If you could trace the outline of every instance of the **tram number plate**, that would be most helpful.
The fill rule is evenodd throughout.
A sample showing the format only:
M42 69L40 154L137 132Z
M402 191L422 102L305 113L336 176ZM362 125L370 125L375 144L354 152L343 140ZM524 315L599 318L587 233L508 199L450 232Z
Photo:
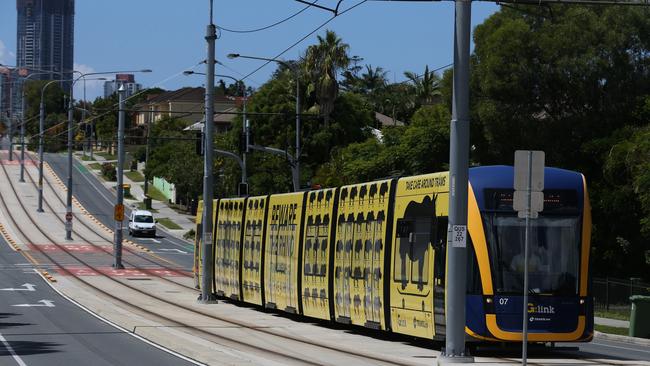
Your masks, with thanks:
M452 246L458 248L465 248L466 246L466 238L467 226L465 225L453 225L452 230Z

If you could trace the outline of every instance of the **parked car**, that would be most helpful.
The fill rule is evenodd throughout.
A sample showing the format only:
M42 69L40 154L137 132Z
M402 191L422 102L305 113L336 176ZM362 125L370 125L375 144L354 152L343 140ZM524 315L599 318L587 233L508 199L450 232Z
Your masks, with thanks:
M156 221L153 216L151 212L144 210L135 210L131 212L128 225L129 231L129 235L135 236L140 234L145 235L150 235L154 237L156 236Z

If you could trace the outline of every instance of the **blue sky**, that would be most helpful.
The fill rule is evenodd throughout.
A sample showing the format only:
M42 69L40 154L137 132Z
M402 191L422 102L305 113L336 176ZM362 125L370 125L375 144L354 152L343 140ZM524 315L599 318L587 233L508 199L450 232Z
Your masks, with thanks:
M146 87L158 86L168 89L203 85L201 77L181 75L183 70L190 69L206 57L205 29L208 22L208 0L76 0L75 33L75 68L85 72L151 68L154 73L136 75L136 80ZM422 72L427 64L432 69L452 63L454 3L450 1L440 2L402 2L368 1L354 9L334 19L318 31L285 53L280 59L296 59L328 29L334 30L350 47L350 54L365 58L361 63L384 67L391 81L403 81L403 71ZM227 53L267 57L274 57L332 17L331 13L315 8L310 8L288 21L265 31L241 34L222 31L216 45L217 57L225 66L217 65L217 73L240 78L260 66L260 61L226 58ZM215 0L215 24L227 28L245 30L269 25L301 10L306 6L293 0ZM16 12L14 0L1 0L0 5L0 63L14 65L16 46ZM483 22L485 18L498 10L498 6L490 2L474 2L472 6L472 27ZM266 81L275 68L272 63L248 78L248 85L258 87ZM101 81L87 84L88 100L102 94ZM348 9L361 0L343 0L340 9ZM320 0L318 4L334 8L337 0ZM196 71L205 71L205 66L196 66Z

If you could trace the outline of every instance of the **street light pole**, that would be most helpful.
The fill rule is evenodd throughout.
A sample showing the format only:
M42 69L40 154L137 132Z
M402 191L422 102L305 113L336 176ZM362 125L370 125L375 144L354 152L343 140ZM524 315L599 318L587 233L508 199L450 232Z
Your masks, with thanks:
M66 212L66 221L65 225L66 235L66 240L72 240L72 185L73 181L72 177L73 159L72 151L73 145L73 92L74 82L72 82L70 87L68 105L68 129L67 133L68 141L68 168L67 189Z
M118 152L117 175L117 185L116 189L117 193L117 199L115 211L114 249L114 263L113 267L116 269L123 269L122 260L123 218L124 209L123 206L123 175L124 153L124 136L125 102L124 102L126 90L122 84L118 90L119 101L118 122Z
M298 191L300 188L300 128L301 124L300 109L300 81L299 68L284 61L268 58L253 56L247 56L235 53L227 54L227 57L232 59L237 58L242 58L266 61L271 62L275 62L284 66L293 72L296 82L296 143L295 158L291 161L292 173L292 179L294 191Z
M210 0L210 22L206 30L207 52L206 69L205 112L204 145L205 149L204 158L204 172L203 193L204 207L202 221L202 226L203 230L202 235L203 241L201 257L202 261L201 294L199 301L204 304L217 302L212 291L212 276L213 260L212 262L213 235L212 231L213 227L213 193L214 189L213 176L213 153L214 125L213 121L214 115L214 90L215 56L216 28L212 18L213 2Z

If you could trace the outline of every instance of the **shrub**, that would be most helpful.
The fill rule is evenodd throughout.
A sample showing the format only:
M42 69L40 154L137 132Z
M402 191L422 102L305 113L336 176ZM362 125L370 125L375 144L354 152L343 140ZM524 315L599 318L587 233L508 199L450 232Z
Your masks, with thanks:
M117 176L115 165L111 163L103 163L101 168L101 172L105 179L109 181L115 181Z

